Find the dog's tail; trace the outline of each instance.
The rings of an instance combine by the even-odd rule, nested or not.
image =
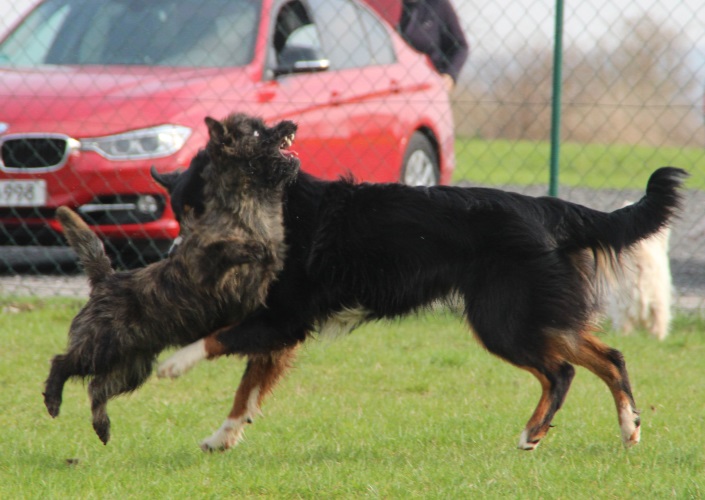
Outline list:
[[[562,242],[564,247],[591,248],[595,251],[606,251],[611,254],[617,253],[654,234],[668,225],[679,212],[682,206],[682,194],[680,190],[684,180],[688,175],[684,170],[672,167],[662,167],[654,172],[647,183],[646,194],[637,202],[609,213],[604,213],[590,210],[581,213],[576,217],[566,216],[567,238]]]
[[[103,243],[81,218],[77,213],[65,206],[60,206],[55,213],[62,226],[64,235],[76,253],[87,274],[91,286],[101,282],[114,272],[109,259],[105,252]]]

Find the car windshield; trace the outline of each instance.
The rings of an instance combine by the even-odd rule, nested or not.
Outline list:
[[[242,66],[252,61],[261,2],[257,0],[48,0],[35,9],[0,46],[0,66],[33,67],[44,65],[131,65],[205,67],[223,67]]]

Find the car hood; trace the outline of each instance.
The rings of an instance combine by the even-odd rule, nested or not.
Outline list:
[[[116,67],[48,67],[32,70],[0,68],[0,121],[9,125],[7,134],[28,132],[61,133],[77,138],[100,136],[167,123],[191,126],[202,123],[203,117],[211,113],[224,114],[223,110],[218,111],[216,103],[229,102],[234,110],[240,101],[249,102],[248,96],[257,85],[252,68],[192,68]]]

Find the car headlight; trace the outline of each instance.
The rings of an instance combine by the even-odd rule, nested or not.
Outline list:
[[[187,127],[174,125],[162,125],[150,128],[137,130],[114,135],[96,138],[89,138],[81,140],[81,149],[94,151],[110,160],[127,160],[155,158],[171,155],[181,149],[191,133],[191,129]]]

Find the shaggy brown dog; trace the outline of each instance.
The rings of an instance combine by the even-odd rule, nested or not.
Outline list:
[[[221,122],[206,117],[210,138],[206,150],[195,157],[191,168],[198,170],[208,201],[200,214],[199,225],[189,232],[171,258],[131,272],[114,272],[101,242],[77,214],[65,206],[56,210],[66,238],[77,253],[92,287],[90,299],[71,323],[68,350],[53,359],[44,394],[45,404],[52,418],[59,414],[64,384],[69,377],[92,378],[88,390],[91,401],[94,429],[104,444],[110,439],[110,423],[106,409],[109,398],[137,389],[148,377],[158,354],[167,347],[188,345],[218,327],[240,319],[263,304],[269,286],[283,266],[285,250],[282,211],[284,186],[298,173],[299,160],[286,150],[293,138],[297,125],[286,120],[269,129],[261,120],[241,115],[233,115]],[[191,215],[182,216],[182,226],[189,228]],[[160,178],[168,186],[169,175]]]

